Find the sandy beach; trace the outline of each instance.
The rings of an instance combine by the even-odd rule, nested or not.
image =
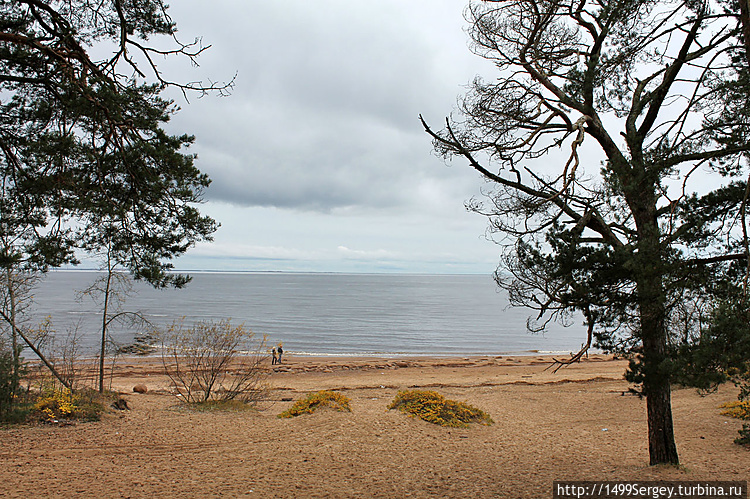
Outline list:
[[[627,362],[597,355],[554,373],[548,368],[551,359],[539,356],[456,358],[312,358],[291,356],[269,376],[269,397],[253,412],[196,412],[184,409],[170,392],[158,358],[129,358],[121,361],[112,387],[125,395],[131,410],[107,413],[100,422],[0,428],[0,497],[279,497],[381,497],[552,497],[552,480],[748,480],[750,451],[733,443],[742,422],[720,415],[719,404],[736,399],[736,390],[729,385],[704,398],[691,389],[674,389],[673,408],[681,467],[650,467],[648,463],[645,401],[626,393],[629,385],[622,378]],[[428,388],[488,411],[496,423],[464,429],[443,428],[386,408],[399,389]],[[310,391],[336,389],[351,398],[351,414],[326,410],[286,420],[276,416]],[[135,384],[146,384],[149,393],[133,393]]]

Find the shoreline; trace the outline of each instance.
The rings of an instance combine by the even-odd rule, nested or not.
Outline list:
[[[554,371],[554,356],[411,357],[399,358],[377,356],[369,357],[321,357],[285,355],[282,365],[271,365],[270,359],[264,360],[260,367],[268,372],[268,386],[270,390],[316,391],[320,389],[378,387],[386,380],[388,386],[402,389],[451,385],[460,386],[496,386],[519,383],[528,384],[554,384],[592,380],[605,380],[625,383],[623,376],[628,361],[603,354],[593,354],[581,361]],[[113,390],[125,394],[132,393],[133,384],[146,385],[150,391],[166,394],[170,393],[169,380],[165,373],[161,357],[129,357],[118,360],[113,377],[108,374]],[[442,378],[450,378],[450,381],[438,381]]]

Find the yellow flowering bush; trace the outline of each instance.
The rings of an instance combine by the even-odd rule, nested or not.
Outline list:
[[[40,415],[42,420],[50,422],[60,419],[70,419],[74,417],[78,409],[75,403],[73,394],[68,389],[59,391],[52,391],[40,397],[34,405],[33,410]]]
[[[37,400],[33,406],[32,413],[44,422],[55,422],[61,420],[81,419],[86,420],[91,420],[98,419],[103,409],[103,405],[84,393],[72,392],[67,389],[62,390],[53,390],[43,393]]]
[[[291,408],[281,413],[278,417],[283,418],[289,418],[298,416],[302,414],[308,414],[312,413],[319,407],[330,407],[338,411],[345,412],[351,412],[350,403],[350,399],[340,393],[328,390],[322,390],[317,392],[311,393],[304,399],[299,400],[293,404]]]
[[[723,415],[739,419],[746,420],[750,420],[750,400],[743,401],[735,401],[724,403],[719,406],[724,409],[721,413]]]
[[[476,423],[489,425],[494,422],[487,413],[469,404],[448,399],[435,391],[415,390],[399,391],[393,402],[387,408],[389,409],[397,409],[407,414],[418,417],[428,422],[449,427],[468,427],[469,423]]]

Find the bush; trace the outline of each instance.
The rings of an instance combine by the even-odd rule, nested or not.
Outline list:
[[[738,432],[741,435],[735,439],[734,442],[739,445],[743,445],[750,446],[750,424],[745,423],[747,424],[743,424],[742,429],[738,430]]]
[[[309,394],[306,398],[295,402],[291,408],[281,413],[278,417],[283,418],[289,418],[298,416],[302,414],[308,414],[313,413],[318,407],[329,407],[341,412],[351,412],[350,403],[349,398],[337,392],[325,390]]]
[[[261,400],[266,391],[265,380],[267,373],[262,365],[265,336],[254,347],[250,346],[255,335],[243,325],[233,326],[228,319],[217,323],[211,322],[201,322],[187,328],[180,322],[173,324],[162,338],[162,358],[165,371],[176,391],[176,395],[187,403],[201,403],[213,400],[235,400],[247,403],[254,403]]]
[[[74,392],[65,389],[49,391],[42,394],[34,404],[31,413],[33,417],[45,422],[57,422],[61,420],[80,420],[89,421],[98,420],[104,411],[104,405],[95,392],[90,391]]]
[[[723,415],[739,419],[750,420],[750,400],[740,401],[738,400],[721,404],[720,408],[725,409],[720,413]]]
[[[488,425],[493,423],[491,417],[483,411],[466,403],[451,400],[434,391],[413,390],[409,391],[399,391],[396,397],[387,409],[397,409],[407,414],[418,417],[428,422],[450,427],[468,427],[469,423],[476,423]]]

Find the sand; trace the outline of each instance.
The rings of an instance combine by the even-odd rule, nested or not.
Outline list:
[[[598,355],[552,374],[548,358],[534,356],[434,359],[315,359],[290,356],[270,377],[270,394],[257,412],[202,412],[186,411],[170,393],[157,359],[125,359],[112,385],[124,393],[131,410],[109,413],[99,422],[64,425],[39,425],[0,429],[0,497],[256,497],[260,498],[355,497],[551,497],[553,480],[747,480],[750,468],[750,451],[733,443],[742,422],[720,415],[719,404],[736,399],[736,390],[729,385],[704,398],[691,389],[675,389],[672,398],[680,467],[648,466],[646,402],[626,393],[629,385],[622,378],[627,362]],[[450,398],[466,401],[490,413],[496,424],[459,429],[440,427],[386,408],[399,389],[430,388]],[[352,413],[328,411],[282,420],[276,416],[309,391],[336,389],[351,398]],[[138,394],[131,391],[135,384],[146,384],[149,393]]]

